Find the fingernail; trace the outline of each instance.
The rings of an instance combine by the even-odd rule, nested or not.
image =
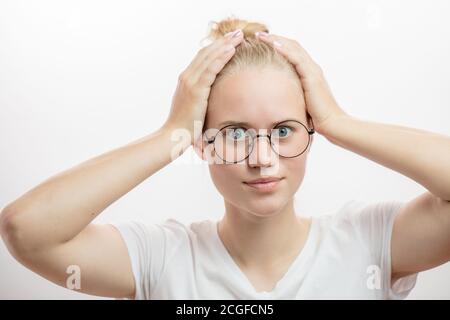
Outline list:
[[[237,29],[236,32],[235,30],[232,36],[232,38],[235,38],[241,35],[242,31],[241,29]]]
[[[241,30],[242,29],[237,29],[237,30],[230,32],[226,34],[225,33],[225,37],[235,37],[240,34]]]
[[[269,34],[267,32],[261,31],[259,31],[254,34],[258,37],[260,36],[265,37],[267,37]]]
[[[277,47],[282,47],[282,44],[279,42],[275,40],[274,42],[273,40],[273,45]]]

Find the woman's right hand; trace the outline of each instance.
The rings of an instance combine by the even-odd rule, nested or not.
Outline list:
[[[216,76],[235,53],[235,47],[243,40],[243,34],[241,30],[237,29],[216,40],[207,46],[200,49],[196,56],[186,69],[178,76],[178,84],[172,100],[172,104],[169,116],[164,125],[165,128],[176,129],[187,129],[191,136],[191,144],[193,144],[201,134],[201,129],[204,123],[207,107],[211,87],[215,80]],[[194,130],[194,125],[197,121],[199,130]]]

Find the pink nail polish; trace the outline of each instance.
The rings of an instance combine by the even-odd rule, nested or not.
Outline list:
[[[241,35],[242,31],[241,29],[237,29],[237,30],[233,32],[232,38],[235,38]]]
[[[230,37],[229,38],[233,37],[237,34],[239,34],[241,30],[239,29],[233,31],[226,33],[228,34],[223,35],[226,37]]]

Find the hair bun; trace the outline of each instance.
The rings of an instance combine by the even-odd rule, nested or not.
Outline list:
[[[218,22],[214,21],[210,21],[209,26],[209,33],[207,37],[208,40],[213,41],[217,40],[224,36],[224,35],[237,29],[242,29],[245,39],[254,38],[254,33],[258,31],[263,31],[268,33],[269,31],[266,25],[262,23],[258,22],[250,22],[246,20],[239,19],[232,16],[228,18],[222,20]]]

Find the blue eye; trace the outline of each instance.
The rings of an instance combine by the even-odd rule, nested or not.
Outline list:
[[[274,134],[282,138],[284,138],[288,136],[291,131],[292,131],[290,127],[284,126],[274,129]]]
[[[234,140],[238,140],[242,139],[245,135],[245,129],[240,127],[235,127],[237,128],[227,128],[227,136],[228,138],[228,133],[230,133],[230,137]]]

